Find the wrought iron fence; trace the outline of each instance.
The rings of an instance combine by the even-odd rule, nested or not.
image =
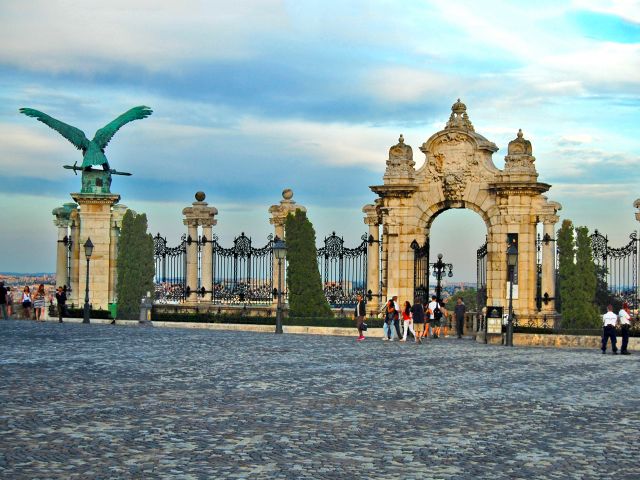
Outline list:
[[[213,278],[213,285],[205,289],[212,292],[213,303],[222,304],[270,304],[273,299],[273,238],[269,234],[266,246],[258,248],[252,246],[252,240],[242,232],[240,236],[236,237],[231,248],[225,248],[220,244],[216,235],[212,238],[213,248],[212,264]]]
[[[630,308],[638,315],[638,240],[636,231],[629,235],[629,241],[625,246],[618,248],[609,246],[608,237],[596,231],[590,236],[593,257],[596,267],[596,272],[598,276],[599,290],[605,290],[609,293],[608,298],[598,298],[599,303],[611,303],[618,307],[617,303],[627,302]],[[598,305],[603,307],[607,305]]]
[[[159,233],[154,237],[154,251],[155,273],[154,279],[155,287],[155,301],[158,303],[176,303],[182,301],[185,295],[186,281],[186,235],[182,235],[180,244],[175,247],[168,247],[166,238],[161,237]]]
[[[367,242],[368,238],[366,234],[361,237],[362,243],[354,248],[345,248],[343,237],[339,237],[333,232],[331,236],[324,238],[324,246],[317,250],[317,259],[325,296],[331,306],[335,308],[355,306],[357,294],[366,295],[367,277]]]
[[[487,240],[477,251],[477,281],[476,285],[477,291],[477,308],[479,312],[486,306],[487,294],[487,253],[488,255]]]
[[[421,298],[423,302],[428,301],[429,297],[429,284],[430,278],[429,257],[430,241],[428,236],[424,244],[421,247],[415,239],[410,246],[414,252],[414,299]]]

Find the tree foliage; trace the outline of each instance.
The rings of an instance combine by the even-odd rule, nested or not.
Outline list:
[[[153,292],[153,278],[155,271],[153,238],[147,231],[147,219],[145,214],[136,214],[128,209],[123,218],[118,248],[117,271],[117,284],[116,288],[118,305],[117,317],[123,319],[137,319],[139,315],[141,298],[145,296],[147,292]]]
[[[571,220],[564,220],[558,234],[559,264],[559,291],[561,302],[562,323],[564,328],[591,328],[599,326],[599,316],[595,306],[597,279],[595,265],[593,261],[590,238],[586,227],[580,227],[574,228]]]
[[[467,288],[460,290],[456,290],[454,294],[449,297],[445,306],[448,311],[453,312],[457,301],[457,297],[462,297],[465,305],[468,312],[473,311],[477,311],[478,307],[478,293],[477,289],[473,288]]]
[[[324,295],[322,283],[317,263],[317,256],[315,232],[311,223],[307,218],[306,213],[297,209],[294,215],[290,213],[287,217],[285,225],[285,239],[287,246],[287,277],[289,312],[290,317],[331,317],[332,313],[329,305]]]

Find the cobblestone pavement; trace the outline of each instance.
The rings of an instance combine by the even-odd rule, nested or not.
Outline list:
[[[397,478],[401,479],[532,478],[640,478],[640,356],[605,356],[596,351],[484,346],[468,340],[442,339],[419,345],[369,339],[359,344],[354,338],[86,325],[0,321],[0,478],[193,478],[306,479]]]

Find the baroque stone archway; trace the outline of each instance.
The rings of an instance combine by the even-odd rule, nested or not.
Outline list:
[[[555,295],[555,225],[559,220],[557,213],[561,208],[560,204],[548,200],[543,194],[551,188],[549,184],[539,182],[531,144],[519,130],[516,138],[509,143],[503,171],[493,164],[492,155],[499,149],[495,144],[476,132],[468,116],[465,105],[459,100],[452,107],[452,112],[444,129],[432,135],[419,149],[425,154],[425,163],[416,170],[411,146],[406,145],[401,134],[398,143],[390,148],[383,184],[369,187],[379,196],[374,203],[364,207],[365,221],[374,240],[378,239],[378,228],[382,226],[380,276],[370,274],[377,268],[370,264],[368,289],[381,293],[382,297],[397,295],[402,299],[412,299],[414,292],[414,256],[411,243],[425,244],[429,237],[429,229],[435,217],[445,210],[453,208],[466,208],[477,212],[483,219],[487,227],[487,305],[506,306],[508,302],[508,281],[506,255],[508,233],[517,235],[518,247],[517,283],[514,296],[514,310],[522,320],[526,320],[556,315],[554,300],[546,302],[539,313],[536,304],[536,291],[538,278],[536,255],[536,236],[538,223],[543,223],[546,242],[542,242],[542,293],[553,299]],[[370,307],[377,308],[375,300]]]

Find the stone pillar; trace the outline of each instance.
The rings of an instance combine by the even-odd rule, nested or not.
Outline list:
[[[212,265],[213,251],[212,239],[213,235],[213,225],[215,222],[208,221],[210,222],[203,222],[202,227],[203,240],[206,239],[205,243],[202,246],[201,275],[201,284],[207,292],[204,297],[205,301],[212,301],[213,275]]]
[[[380,257],[379,228],[380,220],[375,205],[369,204],[362,208],[365,215],[364,223],[369,226],[369,237],[370,241],[367,251],[367,280],[366,291],[372,291],[372,298],[367,303],[367,313],[371,316],[377,315],[380,305],[380,268]]]
[[[80,205],[79,266],[79,280],[80,286],[78,296],[84,302],[85,285],[87,270],[87,264],[84,252],[84,244],[89,237],[94,245],[93,253],[90,259],[89,282],[89,298],[93,309],[100,309],[107,310],[109,302],[109,289],[111,242],[111,208],[121,197],[117,194],[85,193],[75,193],[71,196]]]
[[[191,293],[185,300],[194,302],[200,299],[197,293],[198,286],[198,225],[204,226],[203,234],[206,238],[207,242],[204,244],[202,254],[202,273],[201,283],[205,290],[211,290],[213,281],[212,262],[212,246],[210,242],[213,235],[211,227],[217,223],[214,217],[219,211],[214,207],[209,207],[207,202],[204,201],[206,197],[204,192],[199,191],[195,195],[196,201],[192,203],[192,207],[187,207],[182,210],[186,218],[182,221],[188,228],[186,253],[187,257],[186,284],[190,289]],[[211,299],[210,293],[206,298]]]
[[[198,243],[197,220],[193,219],[186,219],[182,221],[187,227],[186,263],[186,287],[190,290],[190,294],[186,297],[186,301],[194,301],[197,299],[197,295],[196,291],[198,287]]]
[[[56,286],[68,285],[68,247],[70,239],[68,230],[70,225],[69,212],[64,209],[64,207],[58,207],[51,212],[55,216],[54,223],[58,229],[56,256]]]
[[[293,199],[293,191],[289,188],[282,191],[282,199],[279,204],[273,205],[268,209],[271,216],[270,222],[274,227],[274,236],[284,240],[285,236],[285,224],[286,218],[289,213],[294,213],[297,209],[306,212],[306,207],[297,204]],[[279,282],[278,260],[274,256],[272,269],[273,273],[273,288],[278,288]],[[283,275],[285,275],[286,263],[286,259],[283,263]],[[286,291],[286,283],[283,277],[283,291]],[[273,304],[277,304],[277,296],[273,300]]]
[[[559,219],[556,215],[552,217],[547,217],[543,219],[542,265],[541,292],[542,297],[551,299],[546,303],[542,301],[542,312],[556,313],[555,302],[555,277],[556,265],[555,242],[555,225]]]
[[[128,208],[126,205],[118,204],[113,206],[110,227],[110,263],[109,268],[110,272],[109,277],[109,303],[117,303],[117,264],[119,242],[119,238],[122,225],[122,220]]]
[[[70,229],[71,249],[70,284],[68,294],[68,303],[78,307],[81,305],[81,301],[84,297],[80,293],[80,284],[79,280],[80,270],[80,217],[79,210],[76,209],[71,212],[70,217]]]

